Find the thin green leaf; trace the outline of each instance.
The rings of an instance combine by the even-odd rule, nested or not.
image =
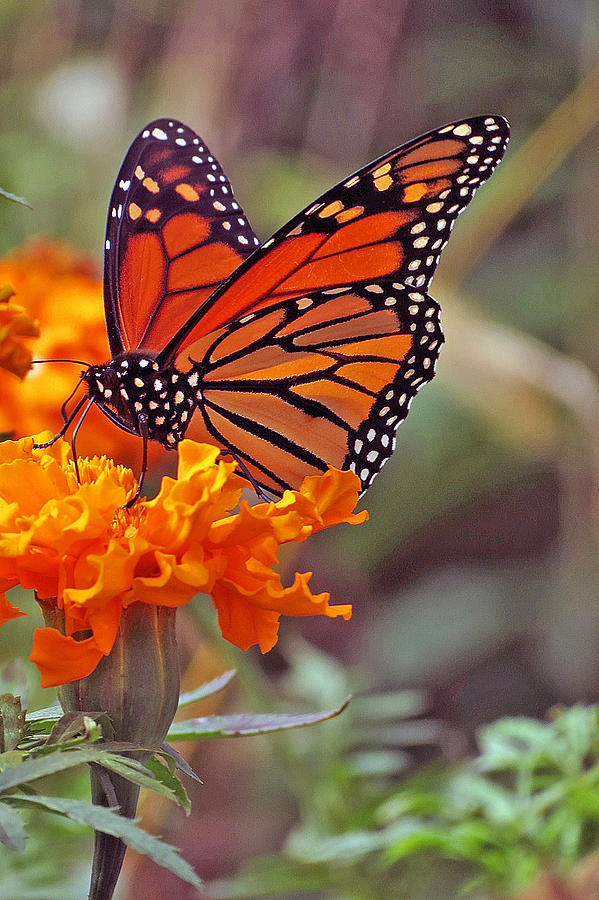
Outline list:
[[[173,723],[166,737],[170,740],[200,740],[221,737],[239,737],[264,734],[313,725],[336,717],[348,706],[349,698],[338,708],[318,713],[294,715],[282,714],[270,714],[260,715],[250,714],[204,717]]]
[[[17,203],[26,207],[32,209],[31,205],[27,200],[23,198],[13,194],[1,188],[0,189],[0,195],[10,201]]]
[[[62,751],[57,747],[55,752],[50,755],[28,760],[17,766],[6,770],[0,773],[0,794],[38,779],[85,764],[96,763],[142,786],[164,795],[170,796],[163,786],[152,778],[143,764],[134,759],[129,759],[114,753],[99,748],[81,749]]]
[[[23,795],[15,795],[12,799],[17,800],[30,807],[40,808],[63,815],[80,824],[88,825],[96,830],[120,838],[126,845],[150,858],[160,866],[170,871],[200,891],[203,885],[202,881],[189,864],[181,857],[176,849],[144,831],[132,820],[121,816],[107,808],[90,804],[83,801],[38,795],[34,797]]]
[[[26,834],[25,829],[20,816],[15,811],[5,804],[0,802],[0,842],[10,849],[20,851],[24,850]]]
[[[178,705],[179,709],[194,702],[216,694],[225,688],[232,680],[236,674],[236,669],[231,669],[216,678],[201,685],[193,691],[185,692],[180,695]]]
[[[174,773],[176,766],[175,761],[171,759],[173,766],[172,770],[155,756],[151,756],[146,763],[146,766],[152,773],[157,782],[163,785],[163,787],[169,791],[169,795],[184,809],[188,816],[191,811],[191,804],[187,793],[183,785],[179,779]]]

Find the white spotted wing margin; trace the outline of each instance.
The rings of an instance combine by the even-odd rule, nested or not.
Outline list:
[[[445,339],[440,322],[440,305],[430,295],[409,285],[400,285],[396,283],[391,286],[399,304],[394,308],[399,319],[407,328],[413,339],[412,347],[401,362],[394,379],[379,392],[368,416],[350,437],[348,453],[342,468],[347,468],[355,472],[361,480],[362,493],[368,489],[383,466],[395,450],[397,429],[407,416],[414,398],[423,385],[431,381],[435,374],[438,357]]]
[[[210,437],[236,457],[262,489],[279,495],[287,488],[299,488],[304,476],[325,471],[329,466],[353,470],[360,478],[364,491],[394,450],[396,428],[407,415],[414,396],[433,376],[443,337],[439,320],[439,304],[426,293],[387,278],[315,292],[280,303],[244,317],[207,342],[186,376],[201,383],[197,405]]]

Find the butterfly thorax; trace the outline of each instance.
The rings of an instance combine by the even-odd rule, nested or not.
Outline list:
[[[114,358],[111,362],[97,366],[92,366],[84,373],[89,395],[109,419],[130,433],[139,435],[145,432],[149,438],[160,442],[168,449],[174,449],[184,436],[197,402],[197,392],[190,383],[190,379],[172,367],[162,369],[152,355],[142,352],[128,351]]]

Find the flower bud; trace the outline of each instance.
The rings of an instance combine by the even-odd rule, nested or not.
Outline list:
[[[150,748],[159,748],[164,740],[177,708],[179,693],[179,665],[175,633],[175,608],[137,602],[123,609],[115,643],[109,655],[102,658],[93,672],[85,678],[62,685],[57,692],[64,711],[106,712],[113,723],[115,741],[134,742]],[[119,838],[96,831],[90,897],[106,900],[112,896],[127,848]],[[100,767],[92,766],[91,777],[92,801],[97,804],[107,806],[119,805],[121,815],[134,818],[140,788],[131,782]],[[63,612],[52,602],[38,600],[47,625],[63,631]],[[144,762],[149,754],[140,752],[132,755]],[[80,637],[87,638],[87,632]]]

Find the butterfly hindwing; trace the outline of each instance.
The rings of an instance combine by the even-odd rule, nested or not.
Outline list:
[[[213,295],[193,313],[187,323],[160,354],[163,363],[173,359],[198,338],[249,313],[309,292],[334,288],[354,280],[389,278],[426,291],[457,216],[468,205],[478,187],[487,180],[504,154],[510,134],[507,122],[500,116],[479,116],[456,122],[426,134],[379,158],[330,190],[295,217],[252,254]]]
[[[194,345],[188,377],[191,383],[197,371],[203,372],[200,404],[191,430],[194,437],[202,436],[231,451],[261,487],[278,494],[288,487],[299,487],[304,476],[324,471],[329,465],[356,470],[365,490],[393,451],[397,426],[407,415],[411,401],[421,386],[432,378],[443,337],[439,323],[439,304],[417,289],[384,279],[318,292],[279,303],[209,335]]]
[[[113,357],[124,350],[143,348],[161,350],[194,311],[247,257],[259,243],[234,197],[230,185],[219,164],[199,137],[188,127],[177,121],[162,119],[150,123],[134,140],[119,172],[109,206],[105,251],[105,308],[110,345]]]

